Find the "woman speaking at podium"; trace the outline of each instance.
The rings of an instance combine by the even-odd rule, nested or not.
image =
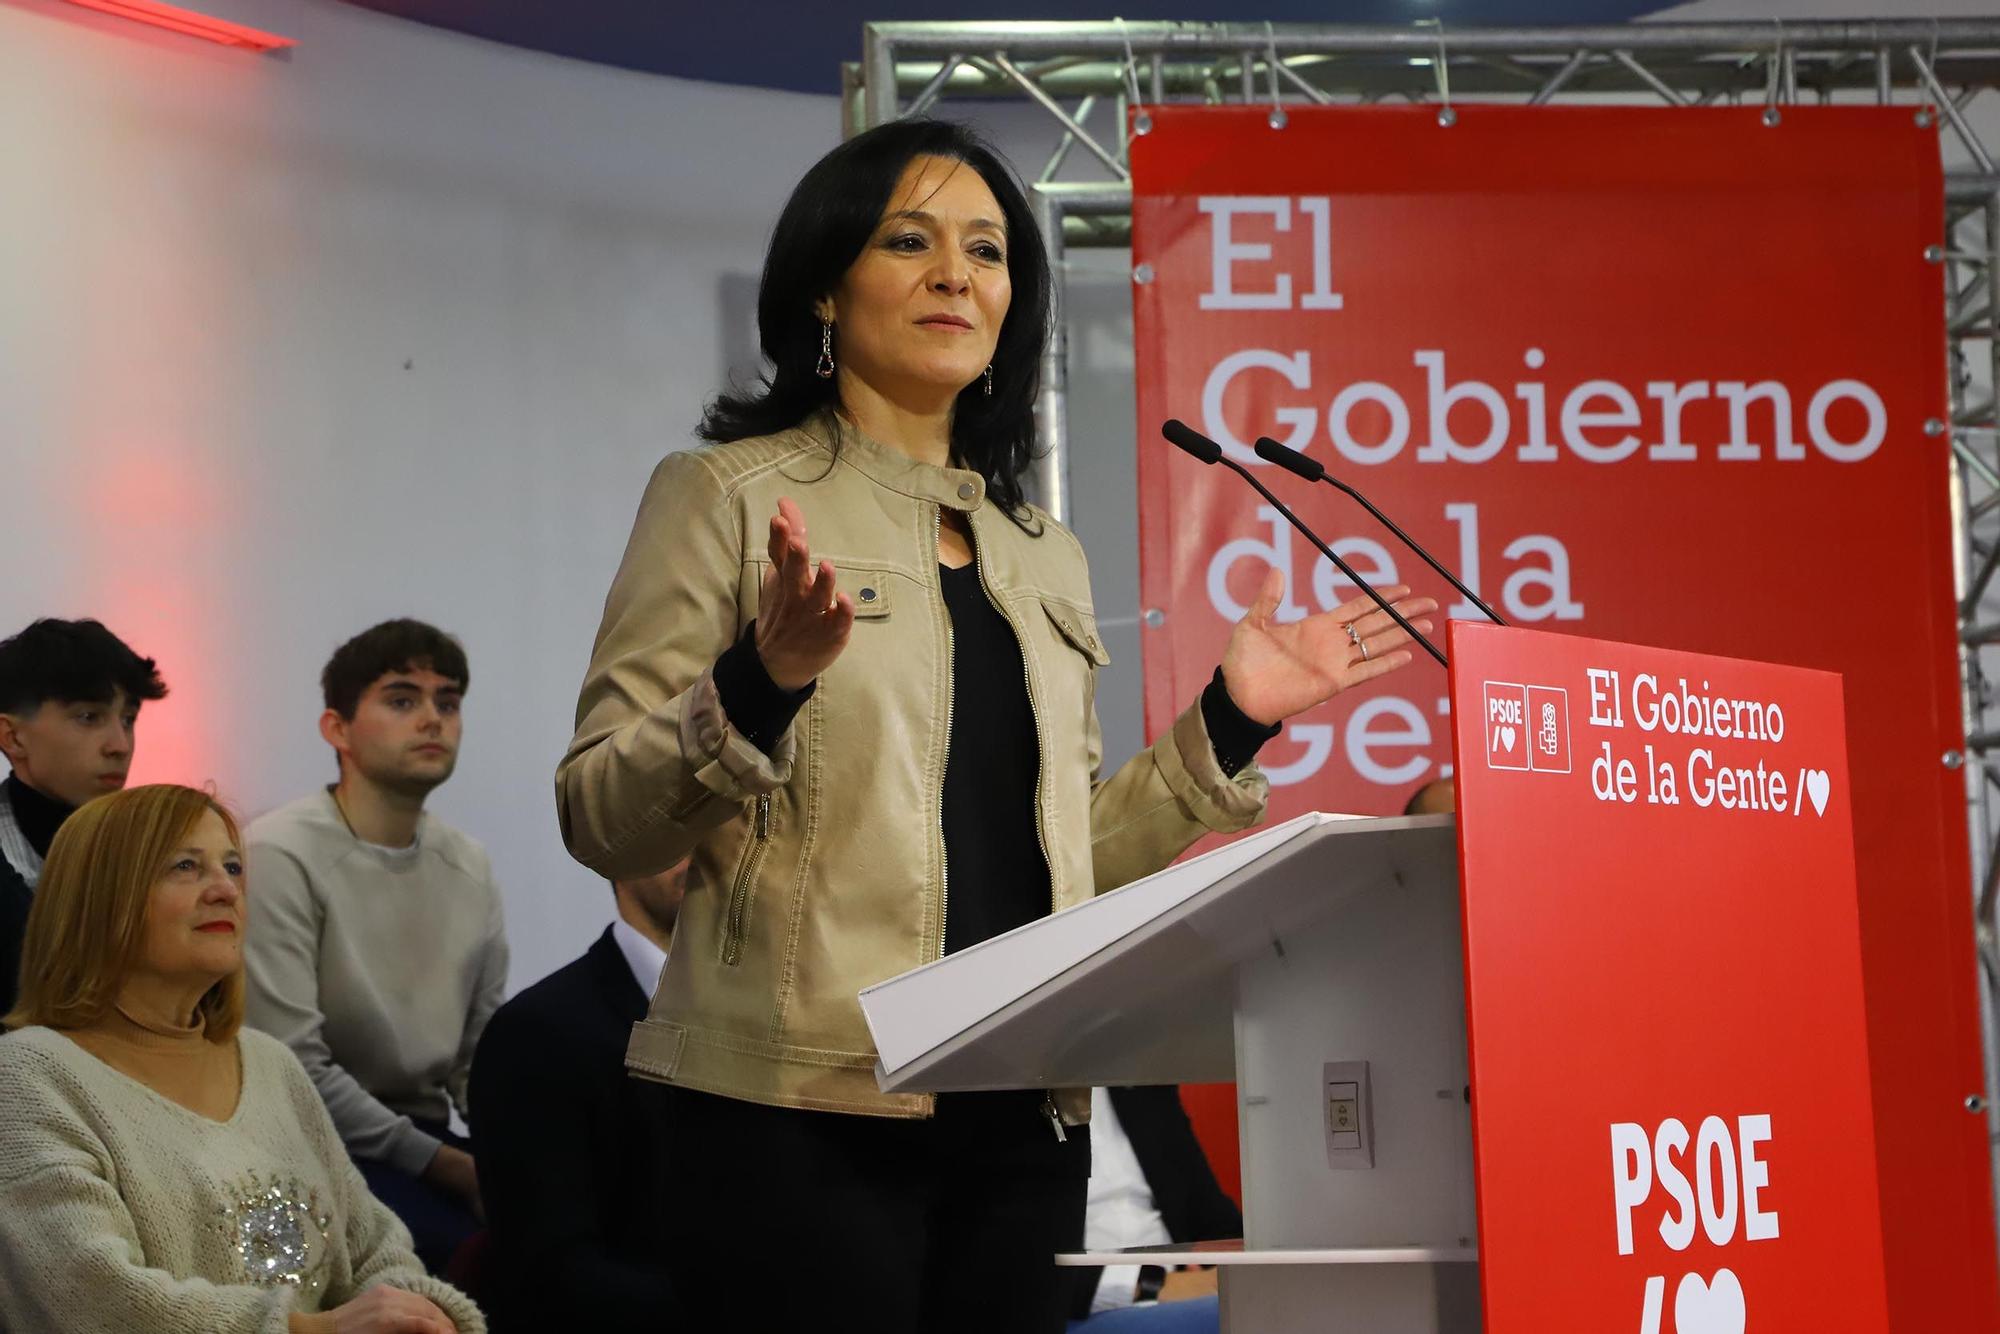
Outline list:
[[[753,1329],[1060,1330],[1064,1319],[1052,1252],[1080,1245],[1088,1163],[1088,1091],[884,1094],[856,993],[867,986],[1164,867],[1203,833],[1244,829],[1262,816],[1267,783],[1247,762],[1284,718],[1409,661],[1391,619],[1364,601],[1281,626],[1276,571],[1230,638],[1214,680],[1165,736],[1103,778],[1093,688],[1107,657],[1096,628],[1084,555],[1076,537],[1023,498],[1037,376],[1052,313],[1049,264],[1021,188],[998,155],[960,126],[910,119],[868,131],[830,152],[802,178],[776,224],[761,282],[757,320],[769,378],[713,402],[699,430],[706,446],[668,455],[652,476],[607,601],[556,788],[570,852],[606,877],[637,876],[692,857],[674,951],[627,1056],[634,1074],[667,1084],[662,1131],[674,1139],[663,1199],[679,1240],[668,1259],[691,1306]],[[1436,606],[1418,598],[1398,604],[1412,618]]]

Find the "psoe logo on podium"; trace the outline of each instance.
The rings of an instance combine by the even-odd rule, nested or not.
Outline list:
[[[1486,752],[1489,768],[1565,774],[1572,772],[1567,694],[1564,688],[1489,681],[1484,684]]]

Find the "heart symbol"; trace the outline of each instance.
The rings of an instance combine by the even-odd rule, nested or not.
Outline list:
[[[1688,1274],[1680,1281],[1675,1298],[1674,1317],[1677,1334],[1742,1334],[1746,1326],[1746,1308],[1741,1284],[1731,1270],[1724,1268],[1717,1271],[1712,1281],[1705,1282],[1699,1274]]]
[[[1827,771],[1815,769],[1806,773],[1806,792],[1815,808],[1816,813],[1823,816],[1830,789],[1830,780]]]
[[[1511,725],[1503,725],[1498,730],[1502,750],[1509,753],[1513,750],[1516,736],[1515,728]]]

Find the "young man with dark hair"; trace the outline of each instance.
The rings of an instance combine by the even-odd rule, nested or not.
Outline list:
[[[142,705],[167,694],[153,659],[142,657],[96,620],[41,619],[0,644],[0,747],[12,769],[0,791],[0,1014],[12,1008],[18,988],[22,934],[44,858],[59,826],[78,805],[124,786],[134,753],[136,722]]]
[[[476,1227],[480,1204],[471,1144],[448,1128],[453,1108],[471,1123],[467,1086],[474,1045],[504,994],[507,966],[501,899],[480,844],[425,812],[425,799],[453,773],[461,738],[461,701],[470,680],[464,652],[457,642],[428,624],[406,619],[383,622],[341,645],[324,668],[320,732],[338,756],[338,782],[258,818],[246,830],[257,927],[246,936],[249,1023],[286,1041],[304,1064],[370,1187],[410,1226],[419,1256],[437,1273]]]

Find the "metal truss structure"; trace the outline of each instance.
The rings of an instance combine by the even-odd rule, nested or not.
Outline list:
[[[2000,98],[1980,98],[2000,86],[2000,20],[1886,19],[1869,21],[1667,23],[1503,28],[1154,22],[878,23],[865,26],[863,60],[843,68],[843,112],[848,133],[964,99],[1021,99],[1043,110],[1060,138],[1033,185],[1033,202],[1059,278],[1066,246],[1130,246],[1129,136],[1148,132],[1148,116],[1127,109],[1167,103],[1266,105],[1277,124],[1292,106],[1404,101],[1436,106],[1441,125],[1453,123],[1453,101],[1544,105],[1558,100],[1657,101],[1675,106],[1760,105],[1773,124],[1795,103],[1857,102],[1907,106],[1918,124],[1939,129],[1946,164],[1947,228],[1931,254],[1947,283],[1950,422],[1926,422],[1926,432],[1951,435],[1966,754],[1945,754],[1942,763],[1966,771],[1987,1089],[1984,1101],[2000,1187],[2000,813],[2000,708],[1990,652],[2000,643],[2000,421],[1995,389],[2000,380],[2000,172],[1975,123],[1989,117],[2000,128]],[[1067,340],[1060,321],[1044,362],[1037,426],[1045,452],[1031,479],[1031,493],[1061,517],[1067,508]]]

